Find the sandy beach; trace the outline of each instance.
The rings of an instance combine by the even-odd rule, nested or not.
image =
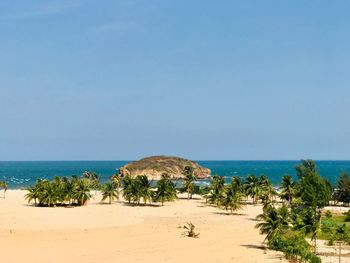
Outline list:
[[[224,211],[205,205],[203,200],[199,199],[192,200],[180,199],[172,203],[168,203],[163,207],[142,206],[136,207],[129,206],[120,201],[109,205],[100,203],[100,198],[98,194],[91,200],[87,206],[71,208],[41,208],[28,205],[24,200],[25,191],[19,190],[9,190],[6,195],[6,199],[0,198],[0,243],[3,262],[283,262],[279,253],[274,251],[266,251],[260,247],[264,238],[253,226],[257,223],[254,219],[261,211],[261,207],[248,205],[236,215],[227,215]],[[189,238],[184,236],[182,226],[187,222],[192,222],[200,234],[199,238]]]

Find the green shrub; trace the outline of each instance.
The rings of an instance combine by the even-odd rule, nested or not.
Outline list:
[[[325,213],[325,217],[328,219],[332,218],[332,216],[333,216],[331,211],[329,210],[328,209]]]
[[[344,221],[346,222],[350,222],[350,210],[348,210],[348,211],[345,215]]]
[[[310,244],[306,241],[304,236],[300,233],[292,231],[287,232],[274,235],[269,241],[268,244],[270,248],[275,250],[282,251],[287,259],[294,262],[295,261],[302,260],[306,262],[315,263],[319,263],[321,262],[320,258],[310,251]]]
[[[329,246],[333,246],[334,244],[334,238],[333,237],[329,239],[327,245]]]

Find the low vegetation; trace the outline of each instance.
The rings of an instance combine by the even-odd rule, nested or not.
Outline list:
[[[350,243],[350,211],[343,215],[333,215],[331,211],[322,211],[328,204],[349,206],[350,200],[350,177],[345,173],[341,174],[334,187],[325,179],[318,174],[315,163],[311,160],[304,160],[296,167],[297,181],[290,175],[283,175],[278,193],[266,175],[258,176],[251,174],[243,180],[239,177],[232,177],[231,182],[225,182],[225,178],[217,175],[213,176],[210,185],[202,187],[197,185],[193,167],[187,165],[183,171],[183,178],[181,187],[177,189],[169,174],[163,173],[158,181],[152,182],[144,175],[119,177],[119,175],[113,175],[107,183],[100,184],[98,174],[91,172],[86,172],[80,177],[56,177],[51,181],[38,179],[35,185],[28,188],[28,192],[25,197],[28,202],[34,202],[34,206],[78,206],[85,205],[92,196],[91,190],[100,191],[102,196],[102,202],[106,201],[110,204],[119,199],[120,191],[126,203],[133,205],[148,205],[156,202],[163,206],[165,202],[170,202],[177,199],[177,192],[187,193],[187,200],[192,199],[194,194],[201,194],[208,204],[225,210],[229,214],[233,214],[249,202],[256,206],[260,202],[263,206],[263,213],[256,218],[259,222],[255,225],[265,237],[265,241],[269,248],[282,251],[287,259],[293,262],[309,262],[314,263],[321,262],[317,254],[317,239],[328,240],[328,245],[337,245],[340,252],[342,244]],[[197,238],[199,234],[195,232],[195,227],[191,222],[184,226],[187,236]],[[7,185],[0,182],[0,186],[6,191]]]
[[[0,189],[3,189],[3,198],[7,197],[6,196],[7,187],[7,183],[4,181],[0,181]]]
[[[322,261],[317,255],[317,238],[327,239],[331,245],[337,240],[337,244],[350,243],[350,228],[344,223],[346,216],[341,217],[332,215],[331,211],[326,211],[322,216],[322,208],[327,206],[336,193],[343,198],[339,193],[344,192],[342,188],[333,189],[328,181],[317,174],[316,164],[311,160],[304,160],[301,164],[296,167],[298,180],[294,182],[290,176],[282,177],[280,197],[284,202],[282,205],[275,202],[271,202],[266,206],[264,206],[263,213],[256,218],[260,222],[255,226],[260,229],[260,234],[265,234],[268,245],[271,249],[282,251],[291,262],[309,262],[313,263]],[[345,184],[344,175],[341,178],[344,187]],[[339,249],[339,263],[341,258],[341,249]],[[340,186],[338,180],[338,187]]]
[[[195,231],[195,225],[190,222],[188,223],[183,227],[185,230],[184,235],[188,237],[194,238],[198,238],[200,234],[196,232]]]

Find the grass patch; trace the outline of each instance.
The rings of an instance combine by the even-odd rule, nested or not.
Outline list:
[[[323,228],[318,235],[318,239],[327,240],[331,239],[334,232],[338,225],[339,226],[345,224],[348,230],[349,228],[350,230],[350,222],[345,222],[345,215],[334,215],[331,217],[322,217],[321,221],[322,227]]]

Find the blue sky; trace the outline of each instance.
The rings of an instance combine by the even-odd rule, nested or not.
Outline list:
[[[350,131],[350,73],[350,3],[346,1],[264,1],[146,0],[142,1],[82,0],[1,0],[0,9],[0,160],[129,160],[155,154],[178,155],[193,159],[299,159],[303,158],[326,159],[349,159]]]

